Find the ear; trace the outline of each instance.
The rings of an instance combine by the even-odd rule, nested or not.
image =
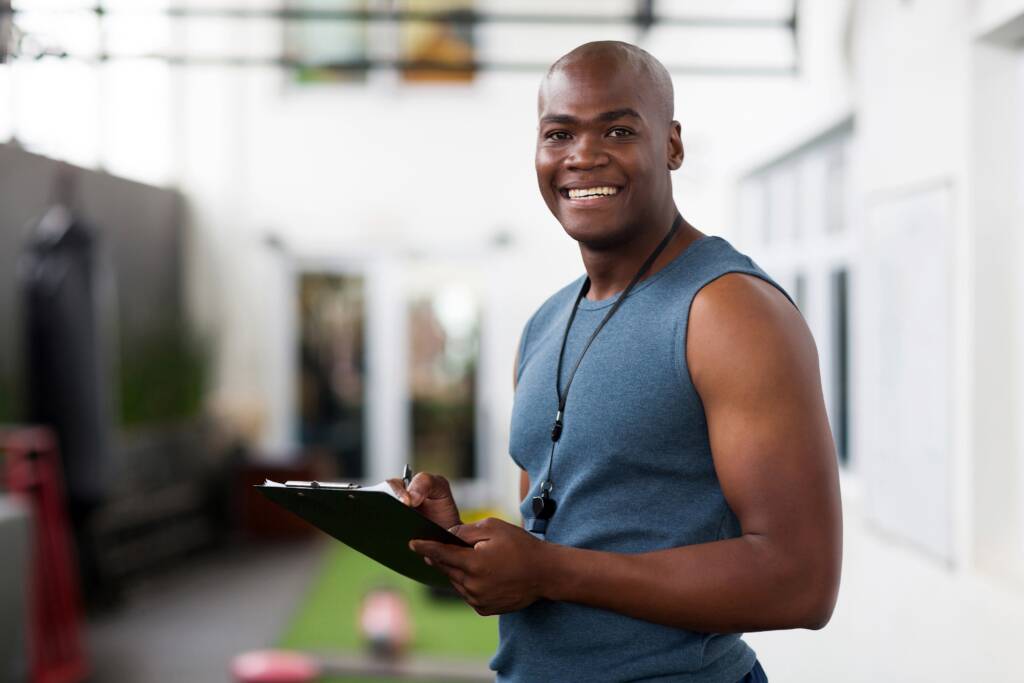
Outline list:
[[[668,140],[668,168],[671,170],[676,170],[681,167],[684,157],[684,152],[683,145],[681,141],[681,127],[678,121],[672,121],[670,127],[670,134]]]

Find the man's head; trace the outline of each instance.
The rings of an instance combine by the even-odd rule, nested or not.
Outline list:
[[[554,62],[541,84],[538,101],[539,125],[536,152],[536,168],[539,186],[546,203],[570,236],[596,249],[612,247],[649,230],[664,230],[667,226],[659,224],[673,211],[670,171],[680,167],[683,157],[679,124],[673,120],[674,99],[671,79],[664,66],[647,52],[629,43],[603,41],[584,44]]]

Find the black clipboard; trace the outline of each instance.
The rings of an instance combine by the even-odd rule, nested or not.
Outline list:
[[[365,489],[357,484],[320,482],[289,482],[285,485],[269,482],[255,486],[264,496],[357,551],[407,577],[431,586],[448,587],[450,583],[446,576],[434,567],[427,565],[421,556],[409,549],[408,544],[411,539],[426,539],[467,548],[471,546],[377,486]]]

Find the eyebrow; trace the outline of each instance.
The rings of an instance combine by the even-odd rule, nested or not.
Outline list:
[[[608,122],[626,117],[632,117],[643,120],[641,116],[636,110],[627,107],[603,112],[592,119],[597,122]],[[580,118],[565,114],[551,114],[541,118],[541,123],[550,123],[577,124],[581,122]]]

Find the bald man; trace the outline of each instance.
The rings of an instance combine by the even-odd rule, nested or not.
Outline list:
[[[670,175],[684,159],[670,76],[659,62],[638,47],[616,41],[583,44],[554,63],[539,88],[536,169],[541,196],[566,232],[579,246],[585,274],[549,298],[526,323],[517,352],[510,452],[520,469],[523,528],[494,519],[464,525],[445,479],[420,472],[406,489],[397,479],[391,482],[405,501],[473,545],[470,549],[414,540],[410,547],[447,575],[455,589],[482,615],[500,614],[500,645],[491,663],[500,681],[766,681],[764,672],[741,632],[822,627],[829,621],[838,593],[841,558],[841,516],[836,458],[821,391],[816,348],[805,322],[786,292],[749,258],[721,238],[705,235],[683,219],[674,202]]]

